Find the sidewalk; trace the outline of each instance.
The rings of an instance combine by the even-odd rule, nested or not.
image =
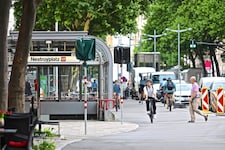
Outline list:
[[[55,142],[56,146],[56,150],[60,150],[64,148],[68,144],[81,141],[81,140],[93,137],[97,137],[122,133],[131,131],[136,129],[140,126],[134,123],[124,122],[119,121],[120,115],[120,111],[116,112],[115,113],[113,109],[112,111],[115,115],[115,121],[111,122],[107,121],[87,120],[87,133],[85,136],[85,124],[84,120],[59,120],[60,124],[60,135],[62,136],[55,138],[49,138],[45,139],[39,138],[40,139],[35,139],[36,142],[44,140],[48,141],[52,141]],[[43,125],[43,127],[41,128],[52,129],[56,133],[58,133],[58,127],[53,125]],[[132,100],[128,102],[135,103],[137,103],[136,102]]]
[[[138,125],[137,124],[127,123],[125,122],[121,124],[121,122],[114,122],[94,121],[88,121],[87,124],[87,133],[85,136],[85,126],[84,121],[79,121],[73,120],[75,121],[60,121],[60,127],[61,137],[57,139],[53,139],[56,144],[57,150],[60,150],[67,145],[74,142],[77,142],[90,137],[98,137],[100,136],[111,135],[126,132],[137,129],[138,127]]]

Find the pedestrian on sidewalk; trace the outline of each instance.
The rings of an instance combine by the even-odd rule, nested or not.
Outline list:
[[[208,119],[208,115],[204,115],[198,108],[198,104],[200,99],[199,88],[199,87],[196,81],[196,77],[195,76],[191,76],[193,77],[190,77],[190,81],[192,85],[191,92],[191,97],[189,99],[189,109],[191,120],[187,122],[190,123],[194,123],[195,121],[195,113],[196,113],[204,117],[205,121],[209,120]]]
[[[151,80],[147,80],[146,82],[146,86],[143,88],[144,92],[144,96],[146,101],[146,106],[147,114],[151,112],[149,112],[150,99],[153,99],[153,104],[152,102],[153,106],[153,110],[154,118],[156,118],[156,104],[155,100],[156,102],[156,97],[154,92],[154,88],[153,87],[152,82]]]

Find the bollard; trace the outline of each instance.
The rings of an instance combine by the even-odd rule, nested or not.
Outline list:
[[[224,112],[224,89],[221,87],[219,87],[216,92],[217,96],[217,114],[223,114]]]

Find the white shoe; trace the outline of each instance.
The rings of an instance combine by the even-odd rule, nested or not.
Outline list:
[[[150,114],[150,111],[147,111],[147,114]]]
[[[155,113],[154,115],[154,119],[158,118],[157,117]]]

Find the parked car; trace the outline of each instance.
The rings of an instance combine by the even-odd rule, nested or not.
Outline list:
[[[211,83],[209,93],[209,107],[210,111],[215,112],[217,111],[217,96],[216,92],[219,87],[222,87],[225,91],[225,79],[221,80],[216,80]]]
[[[199,81],[199,87],[202,88],[203,87],[207,87],[209,89],[212,82],[216,80],[216,81],[221,80],[225,80],[225,78],[223,77],[202,77]]]
[[[176,90],[174,94],[175,104],[175,106],[181,105],[185,105],[189,104],[189,97],[191,97],[191,92],[192,84],[186,83],[182,83],[180,84],[176,84]]]
[[[171,81],[175,84],[179,84],[179,83],[183,84],[188,83],[186,81],[182,80],[173,80]]]

